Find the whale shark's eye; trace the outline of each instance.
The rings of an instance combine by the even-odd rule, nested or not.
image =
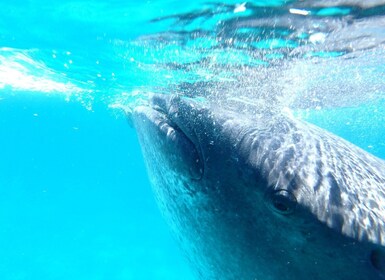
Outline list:
[[[275,190],[269,193],[269,203],[271,208],[276,212],[280,214],[287,215],[292,214],[294,211],[296,207],[297,203],[297,201],[295,197],[290,191],[280,189],[282,190]]]
[[[385,252],[381,251],[383,250],[376,249],[372,251],[370,258],[372,264],[379,272],[384,273],[385,273]]]

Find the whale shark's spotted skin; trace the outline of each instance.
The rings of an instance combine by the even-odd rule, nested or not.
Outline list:
[[[213,104],[172,96],[154,96],[148,106],[137,107],[132,114],[155,193],[163,213],[200,279],[250,279],[273,280],[331,279],[340,280],[385,279],[385,162],[377,158],[348,142],[322,129],[281,113],[266,112],[244,113],[222,108]]]

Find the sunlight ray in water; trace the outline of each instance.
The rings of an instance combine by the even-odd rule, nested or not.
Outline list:
[[[7,89],[11,91],[30,91],[35,92],[63,94],[64,95],[78,94],[87,91],[79,87],[70,81],[62,74],[53,69],[49,69],[44,63],[35,60],[28,54],[37,50],[32,50],[26,51],[6,48],[2,48],[0,51],[0,89]]]

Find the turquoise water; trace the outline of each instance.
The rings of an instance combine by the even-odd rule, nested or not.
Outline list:
[[[385,158],[385,28],[384,24],[385,4],[381,1],[334,1],[330,4],[314,1],[284,1],[220,2],[163,0],[159,1],[53,1],[39,0],[11,1],[1,0],[0,5],[0,218],[0,280],[27,279],[193,279],[190,270],[157,209],[151,190],[135,133],[119,108],[144,102],[150,93],[175,93],[191,96],[205,96],[221,103],[232,98],[256,101],[260,104],[288,109],[298,116],[336,133],[377,156]]]
[[[117,118],[103,106],[96,106],[92,112],[75,102],[66,102],[58,98],[39,97],[29,93],[19,93],[20,95],[2,100],[0,128],[2,155],[0,163],[0,225],[0,279],[180,279],[178,275],[189,275],[189,271],[182,259],[155,205],[145,171],[136,137],[123,118]]]

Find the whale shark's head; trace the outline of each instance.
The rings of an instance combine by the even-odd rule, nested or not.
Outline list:
[[[349,153],[365,153],[346,142],[321,130],[278,114],[274,115],[262,113],[251,116],[232,110],[225,110],[202,101],[172,96],[159,95],[152,97],[150,105],[137,107],[132,116],[137,131],[152,184],[161,210],[200,278],[205,279],[278,279],[282,280],[321,279],[384,279],[385,263],[383,228],[383,215],[378,217],[382,206],[377,210],[365,212],[369,205],[353,205],[357,203],[365,204],[358,189],[362,183],[357,181],[357,185],[347,186],[354,176],[347,180],[340,178],[346,172],[335,161],[352,161],[356,158]],[[370,176],[379,182],[384,179],[374,174],[384,166],[382,162],[367,155],[358,154],[359,158],[374,164],[370,169]],[[333,159],[333,165],[326,162],[330,156],[345,156]],[[338,153],[324,143],[334,142]],[[365,181],[365,172],[360,172],[361,179]],[[345,169],[354,168],[356,162]]]

